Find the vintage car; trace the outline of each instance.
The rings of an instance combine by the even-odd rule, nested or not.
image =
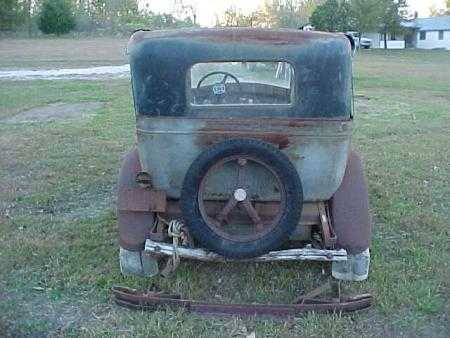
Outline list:
[[[360,155],[350,147],[353,124],[352,43],[346,35],[306,31],[239,28],[217,28],[158,31],[138,31],[133,34],[127,47],[130,64],[136,122],[137,144],[124,158],[118,184],[118,212],[121,272],[126,275],[155,276],[162,261],[169,261],[163,271],[172,270],[181,258],[209,261],[246,260],[252,261],[313,260],[332,262],[332,276],[341,280],[360,281],[366,279],[369,271],[371,230],[367,190]]]

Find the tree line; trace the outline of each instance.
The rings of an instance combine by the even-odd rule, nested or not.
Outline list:
[[[310,17],[316,7],[324,1],[321,0],[265,0],[259,9],[248,14],[244,14],[235,7],[229,7],[222,16],[216,18],[216,26],[243,26],[252,27],[275,28],[298,28],[308,23]]]
[[[157,14],[147,10],[139,10],[137,0],[0,0],[0,32],[27,32],[29,36],[41,32],[45,34],[65,34],[72,30],[79,32],[116,34],[125,33],[127,34],[138,28],[157,29],[187,27],[196,25],[195,20],[195,15],[189,6],[180,6],[177,16],[170,14]]]
[[[389,33],[399,33],[402,29],[400,22],[406,18],[407,10],[406,0],[284,0],[265,1],[263,6],[258,10],[249,14],[244,14],[232,7],[227,10],[222,18],[217,20],[217,26],[241,26],[289,28],[300,28],[308,24],[312,25],[317,30],[335,32],[357,31],[361,34],[369,32],[379,32],[385,35]]]
[[[196,10],[191,6],[185,6],[181,0],[177,1],[178,7],[175,14],[156,14],[148,10],[139,10],[137,0],[0,0],[0,31],[15,31],[22,30],[32,34],[36,32],[63,34],[71,30],[82,32],[128,33],[138,28],[155,29],[196,26]],[[385,35],[401,31],[400,23],[406,16],[406,0],[264,0],[259,9],[251,13],[243,13],[234,7],[228,8],[223,14],[216,18],[216,26],[237,26],[287,28],[299,28],[310,23],[315,29],[334,32],[341,31],[356,31],[361,33],[377,31]]]
[[[404,30],[400,23],[407,18],[407,5],[406,0],[327,0],[326,2],[318,6],[313,13],[310,19],[311,24],[317,29],[327,31],[335,32],[358,31],[360,38],[364,33],[371,32],[378,32],[383,34],[386,46],[387,35],[400,33]]]

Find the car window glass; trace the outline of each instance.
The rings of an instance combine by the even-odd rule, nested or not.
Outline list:
[[[190,68],[190,85],[188,89],[188,96],[192,105],[247,105],[270,104],[291,104],[292,99],[294,71],[292,65],[286,62],[210,62],[196,64]]]

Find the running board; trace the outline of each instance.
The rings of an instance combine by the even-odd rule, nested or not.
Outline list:
[[[283,261],[295,261],[302,260],[325,261],[329,262],[338,261],[347,261],[347,253],[345,249],[333,250],[326,250],[311,248],[290,249],[286,250],[273,251],[261,256],[250,259],[235,260],[231,259],[227,259],[220,255],[200,248],[190,248],[182,246],[178,246],[176,250],[179,257],[189,259],[211,262],[244,261],[262,262]],[[145,245],[145,252],[149,254],[154,254],[166,256],[174,256],[174,248],[172,244],[161,242],[157,242],[147,239]]]

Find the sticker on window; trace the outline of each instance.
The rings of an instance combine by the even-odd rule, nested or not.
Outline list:
[[[291,104],[293,91],[292,89],[294,74],[293,68],[288,62],[211,62],[209,63],[199,63],[191,67],[190,74],[190,86],[188,96],[192,105],[276,105]]]

